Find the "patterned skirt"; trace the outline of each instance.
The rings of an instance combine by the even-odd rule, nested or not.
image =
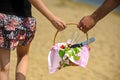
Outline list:
[[[0,48],[5,48],[10,50],[14,50],[18,45],[24,46],[30,43],[33,39],[35,34],[36,28],[36,22],[35,18],[31,17],[18,17],[14,15],[8,15],[1,13],[0,14]]]

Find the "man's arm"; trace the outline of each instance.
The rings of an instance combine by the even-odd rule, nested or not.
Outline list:
[[[105,0],[103,4],[94,12],[90,15],[83,17],[80,21],[78,25],[78,28],[84,32],[86,33],[88,31],[93,27],[94,27],[97,22],[104,17],[110,12],[114,9],[120,5],[120,0]]]
[[[91,15],[94,19],[95,21],[99,21],[101,19],[114,9],[120,5],[120,0],[105,0],[103,4]]]

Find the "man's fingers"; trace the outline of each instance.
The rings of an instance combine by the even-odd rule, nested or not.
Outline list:
[[[81,23],[81,20],[77,26],[80,30],[83,30],[83,23]]]
[[[77,29],[78,27],[81,31],[81,22],[79,22],[77,26]]]
[[[77,26],[79,29],[85,33],[88,31],[88,30],[85,24],[84,24],[81,20]]]

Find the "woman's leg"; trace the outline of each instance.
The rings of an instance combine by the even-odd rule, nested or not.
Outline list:
[[[0,50],[0,80],[9,80],[9,76],[10,62],[10,51],[6,49],[2,48]]]
[[[17,49],[17,60],[16,73],[16,80],[25,80],[28,66],[28,61],[29,53],[28,55],[29,51],[29,48],[30,44],[29,44],[25,46],[18,46]]]

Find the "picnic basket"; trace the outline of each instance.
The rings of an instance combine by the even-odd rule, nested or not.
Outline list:
[[[70,46],[75,44],[73,42],[69,40],[69,41],[57,43],[56,40],[57,36],[59,32],[60,31],[57,31],[54,36],[53,43],[53,45],[49,52],[48,57],[48,62],[49,72],[52,73],[53,73],[65,67],[70,66],[80,66],[85,68],[86,67],[88,62],[90,49],[88,45],[88,33],[85,33],[87,44],[82,46],[81,45],[76,47],[72,47]],[[76,26],[78,24],[72,23],[68,23],[67,26],[72,25],[72,26]]]

